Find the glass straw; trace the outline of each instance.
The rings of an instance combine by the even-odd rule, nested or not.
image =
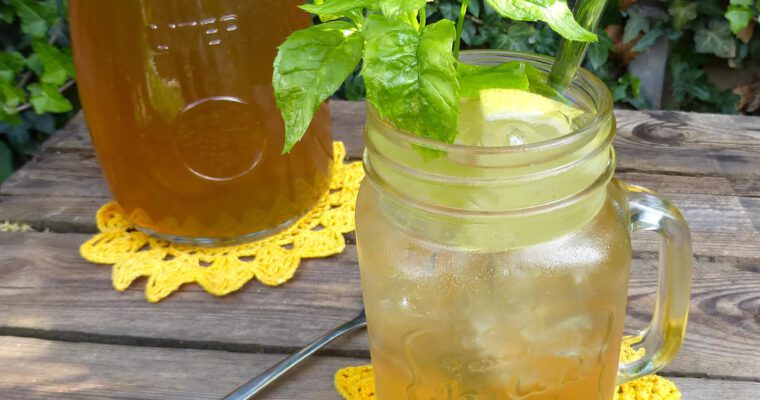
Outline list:
[[[560,43],[556,59],[549,76],[549,83],[557,90],[562,94],[573,79],[584,58],[589,45],[588,42],[569,41],[563,38]],[[603,11],[607,3],[607,0],[577,0],[574,7],[575,11],[574,13],[577,20],[582,27],[592,32],[596,30]]]

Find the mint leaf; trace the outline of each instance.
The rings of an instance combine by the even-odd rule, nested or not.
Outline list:
[[[673,27],[678,30],[684,29],[688,23],[696,19],[697,17],[697,3],[690,0],[676,0],[669,6],[668,11],[672,18]]]
[[[312,4],[303,4],[298,7],[312,14],[318,15],[322,21],[326,22],[348,16],[355,10],[366,7],[371,1],[377,1],[375,0],[317,0]]]
[[[36,53],[43,68],[43,73],[40,78],[42,82],[59,86],[66,82],[67,78],[74,76],[75,71],[71,54],[64,53],[57,48],[42,41],[35,41],[32,45],[34,52]]]
[[[502,16],[517,20],[528,21],[544,21],[556,32],[568,40],[590,42],[597,41],[596,35],[580,26],[575,20],[572,13],[565,0],[485,0],[491,7]]]
[[[732,33],[737,33],[747,27],[752,20],[754,13],[750,7],[745,5],[732,5],[734,4],[728,6],[725,16],[729,22]]]
[[[320,105],[336,91],[358,64],[362,54],[363,44],[361,35],[352,24],[342,21],[333,21],[294,32],[280,47],[274,65],[273,83],[277,105],[285,121],[286,133],[284,152],[288,152],[303,137]]]
[[[366,40],[365,59],[362,73],[366,84],[368,100],[381,116],[390,120],[400,129],[416,134],[449,143],[454,141],[457,129],[459,87],[456,76],[456,63],[452,54],[452,48],[456,33],[454,23],[448,20],[442,20],[426,26],[419,32],[412,26],[399,21],[393,21],[384,16],[375,14],[368,17],[363,33]]]
[[[700,53],[713,54],[722,58],[734,58],[736,55],[736,41],[731,32],[728,21],[714,18],[709,21],[709,28],[702,25],[697,28],[694,39],[696,52]]]
[[[406,13],[418,10],[426,5],[427,0],[380,0],[380,6],[383,14],[392,19],[394,19]]]
[[[459,64],[460,97],[479,98],[481,89],[510,89],[529,90],[529,81],[525,69],[526,64],[514,61],[494,66],[483,66],[467,64]]]
[[[54,113],[58,113],[70,111],[72,109],[72,105],[58,90],[57,86],[49,84],[39,84],[35,83],[28,86],[28,89],[31,95],[30,98],[30,102],[37,114],[42,114],[50,112]]]
[[[15,81],[16,75],[24,69],[25,61],[24,56],[14,50],[9,52],[0,52],[0,83],[10,83]]]
[[[35,1],[23,0],[11,0],[11,3],[18,13],[21,23],[22,32],[36,38],[42,38],[46,36],[49,28],[57,18],[56,0],[39,0]]]

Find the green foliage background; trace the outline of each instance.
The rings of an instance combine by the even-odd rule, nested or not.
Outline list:
[[[645,6],[634,0],[610,0],[597,32],[601,40],[590,47],[585,65],[608,84],[618,105],[641,109],[650,108],[639,92],[639,79],[628,71],[627,60],[646,50],[662,37],[667,37],[671,46],[671,56],[668,62],[669,87],[665,89],[668,99],[663,106],[668,109],[736,114],[739,97],[730,90],[721,90],[709,80],[703,68],[709,64],[723,64],[731,68],[741,69],[753,65],[760,65],[760,31],[757,27],[759,0],[657,0]],[[489,48],[533,52],[555,56],[559,38],[546,24],[508,21],[500,17],[483,0],[471,0],[462,36],[464,48]],[[435,0],[428,8],[428,21],[443,19],[457,20],[462,0]],[[361,99],[364,94],[362,78],[356,73],[347,80],[338,96],[349,99]],[[617,31],[622,35],[616,43],[607,31]]]
[[[73,86],[74,70],[68,36],[67,16],[67,2],[63,0],[0,0],[0,182],[6,178],[12,171],[36,153],[40,144],[70,117],[75,105],[64,95]]]
[[[611,0],[598,31],[600,41],[590,47],[585,66],[606,81],[619,105],[637,108],[649,108],[639,92],[639,80],[628,71],[627,60],[651,47],[660,37],[667,37],[671,45],[671,56],[668,62],[668,99],[664,106],[669,109],[704,112],[737,113],[738,96],[730,90],[721,90],[709,80],[704,69],[706,65],[721,65],[738,70],[760,65],[760,31],[757,27],[759,0],[656,0],[645,6],[641,0]],[[38,151],[39,144],[69,119],[78,106],[73,88],[75,73],[71,56],[67,18],[67,0],[0,0],[0,182]],[[491,48],[533,52],[554,56],[559,38],[545,24],[507,21],[500,17],[481,0],[471,0],[463,33],[464,48]],[[428,20],[457,19],[462,0],[434,0],[428,7]],[[363,78],[355,72],[345,81],[337,97],[352,99],[364,98]],[[752,93],[760,103],[760,75],[757,92]]]

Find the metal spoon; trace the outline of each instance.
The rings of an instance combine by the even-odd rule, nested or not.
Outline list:
[[[296,353],[283,360],[277,364],[251,380],[226,396],[223,400],[247,400],[252,398],[270,384],[294,367],[320,349],[343,335],[361,328],[365,327],[367,323],[364,308],[363,310],[352,320],[341,325]]]

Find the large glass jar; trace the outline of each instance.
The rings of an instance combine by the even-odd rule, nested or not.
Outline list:
[[[367,178],[360,191],[357,207],[357,236],[362,286],[378,400],[419,399],[612,400],[615,384],[658,370],[672,359],[682,343],[688,310],[691,270],[689,229],[678,211],[658,195],[613,179],[615,160],[612,145],[615,127],[611,96],[605,85],[587,71],[580,71],[568,93],[569,99],[592,114],[572,134],[539,143],[508,147],[476,147],[443,144],[399,131],[378,117],[370,106],[365,134]],[[659,295],[652,324],[638,338],[647,355],[636,361],[618,366],[624,322],[632,251],[630,235],[633,230],[653,230],[662,236]],[[500,52],[465,52],[462,61],[487,66],[520,59],[548,72],[553,60],[539,56]]]
[[[288,225],[311,208],[327,189],[332,155],[329,114],[326,106],[319,112],[306,136],[289,154],[283,155],[284,124],[275,103],[271,80],[276,48],[293,31],[311,25],[309,15],[297,9],[301,0],[70,0],[70,18],[79,89],[94,145],[111,192],[131,221],[142,230],[173,240],[205,244],[218,244],[261,236]]]

